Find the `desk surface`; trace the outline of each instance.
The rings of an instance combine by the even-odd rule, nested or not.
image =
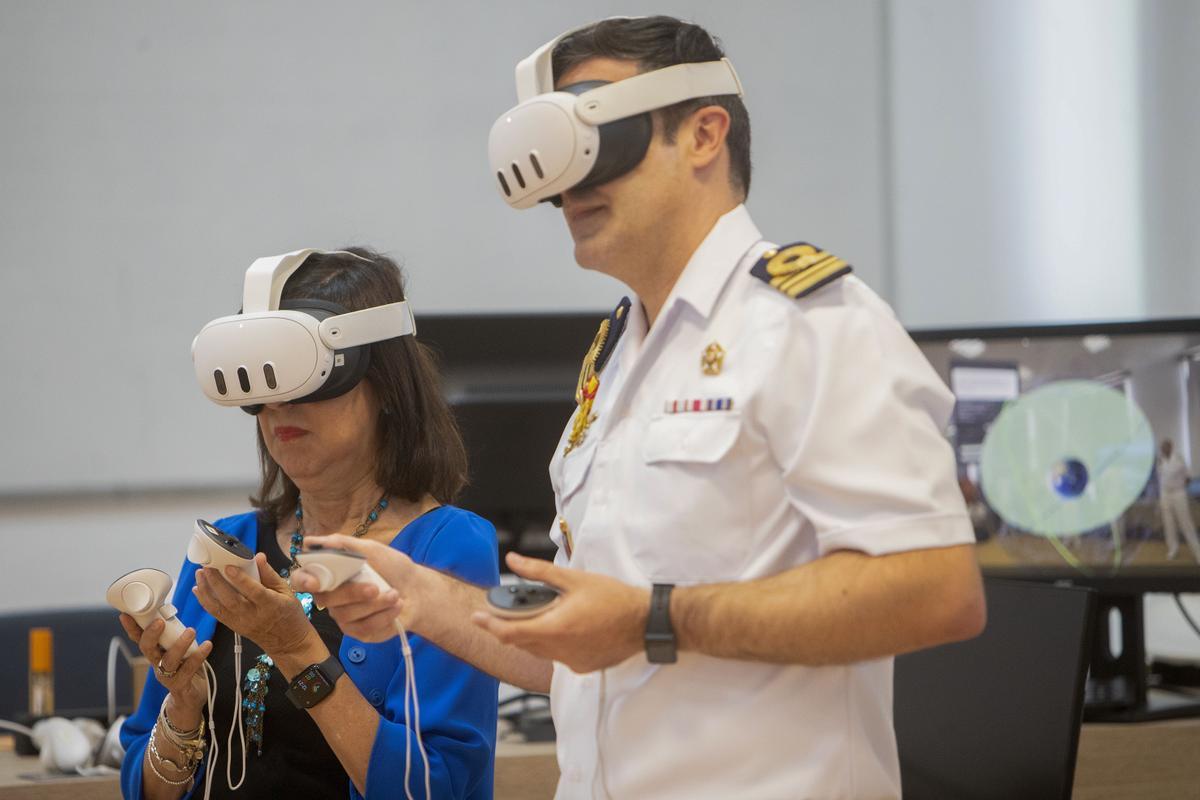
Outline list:
[[[46,780],[31,780],[23,776],[29,774],[43,774],[43,768],[35,756],[18,756],[12,749],[12,737],[0,735],[0,800],[120,800],[121,796],[117,777],[84,778],[80,777]]]
[[[1200,719],[1134,724],[1085,724],[1081,733],[1073,796],[1074,800],[1200,800]],[[121,796],[116,778],[67,778],[51,781],[31,781],[19,776],[42,771],[37,758],[16,756],[11,750],[11,739],[0,736],[0,800],[115,800]],[[495,800],[547,800],[553,796],[558,773],[553,743],[499,743],[497,753]]]
[[[1135,724],[1088,723],[1082,726],[1072,800],[1200,800],[1200,718]]]

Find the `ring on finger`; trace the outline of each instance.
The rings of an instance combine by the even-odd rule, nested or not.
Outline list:
[[[175,670],[168,670],[162,665],[163,658],[160,658],[155,668],[160,677],[169,679],[174,677],[178,673],[178,668]]]

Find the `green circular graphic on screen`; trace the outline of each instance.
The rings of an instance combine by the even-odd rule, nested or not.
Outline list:
[[[1046,536],[1077,534],[1106,525],[1121,515],[1141,494],[1151,474],[1155,455],[1154,437],[1149,422],[1136,403],[1121,392],[1091,381],[1071,380],[1046,384],[1006,405],[989,428],[983,442],[980,468],[982,489],[989,504],[1011,527]]]

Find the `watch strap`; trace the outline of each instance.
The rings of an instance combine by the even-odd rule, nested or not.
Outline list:
[[[290,683],[286,696],[297,708],[304,709],[312,708],[331,694],[337,682],[346,671],[335,653],[321,662],[310,665],[300,672]]]
[[[675,663],[677,659],[675,634],[670,619],[670,596],[674,584],[654,584],[652,588],[650,609],[647,621],[644,638],[645,651],[649,662],[658,664]]]

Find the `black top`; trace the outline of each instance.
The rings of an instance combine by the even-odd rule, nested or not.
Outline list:
[[[265,700],[262,752],[260,757],[254,744],[247,742],[246,775],[244,784],[234,793],[229,790],[226,778],[227,739],[234,706],[234,638],[231,630],[218,623],[209,660],[217,675],[218,691],[215,711],[216,735],[221,750],[213,779],[212,798],[336,798],[343,800],[349,793],[349,778],[318,727],[307,712],[296,708],[285,696],[289,685],[277,668],[272,668]],[[277,572],[288,566],[289,558],[278,546],[275,523],[259,520],[257,551],[266,554],[268,562]],[[331,653],[337,655],[343,634],[327,612],[313,609],[312,623]],[[242,673],[237,682],[242,685],[247,670],[254,666],[262,650],[249,639],[243,638]],[[231,774],[235,782],[241,772],[241,749],[238,734],[234,731]]]

